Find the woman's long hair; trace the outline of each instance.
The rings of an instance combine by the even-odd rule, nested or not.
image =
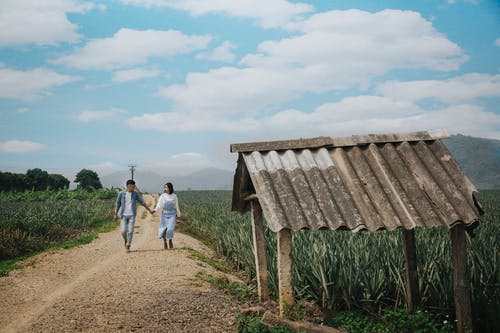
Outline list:
[[[169,182],[167,182],[164,186],[164,192],[164,193],[173,194],[174,192],[173,184]],[[168,192],[167,189],[165,189],[166,186],[168,188]]]

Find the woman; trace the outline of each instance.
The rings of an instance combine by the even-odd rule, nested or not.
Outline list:
[[[177,198],[172,183],[169,182],[164,185],[164,191],[159,198],[158,202],[155,209],[154,208],[153,213],[159,209],[163,207],[158,233],[159,239],[163,239],[164,245],[164,249],[173,248],[173,234],[176,224],[176,216],[180,217],[181,215]],[[167,245],[167,239],[168,241],[168,248]]]

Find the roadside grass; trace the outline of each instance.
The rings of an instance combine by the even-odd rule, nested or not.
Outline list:
[[[196,279],[207,282],[217,289],[221,290],[241,301],[250,301],[252,302],[256,300],[256,292],[248,284],[236,281],[231,281],[225,275],[215,276],[202,271],[198,271],[195,276]],[[275,328],[266,326],[261,323],[261,315],[257,314],[238,314],[235,319],[238,327],[237,330],[238,333],[289,333],[294,332],[283,326],[280,326]],[[191,248],[182,248],[189,253],[188,257],[194,259],[201,261],[213,267],[219,271],[228,274],[235,274],[234,269],[223,260],[216,258],[211,258],[200,252]]]
[[[0,261],[0,277],[8,275],[10,271],[21,268],[17,263],[42,253],[52,251],[63,249],[68,249],[87,244],[99,237],[99,233],[106,233],[113,230],[117,227],[116,221],[110,220],[104,220],[95,222],[91,231],[87,231],[74,238],[61,242],[55,243],[42,250],[18,257]]]
[[[192,259],[195,259],[203,262],[226,274],[234,274],[233,268],[222,259],[214,258],[209,257],[199,251],[195,250],[194,249],[186,247],[182,249],[185,250],[189,253],[188,257]]]
[[[214,276],[206,273],[202,271],[196,273],[195,277],[201,280],[205,281],[209,283],[216,288],[225,292],[241,301],[253,299],[255,295],[254,291],[248,287],[245,283],[234,281],[229,280],[226,276],[222,275],[218,276]]]

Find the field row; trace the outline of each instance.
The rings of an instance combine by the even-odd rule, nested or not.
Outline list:
[[[74,238],[92,229],[98,224],[107,219],[111,219],[115,201],[116,191],[110,199],[110,194],[106,192],[84,193],[72,193],[65,190],[53,193],[43,192],[29,192],[14,194],[0,194],[0,260],[10,259],[41,250],[53,244]]]
[[[334,310],[361,309],[369,313],[381,313],[382,308],[404,306],[406,301],[404,258],[402,252],[401,230],[385,231],[375,233],[336,231],[294,231],[292,247],[294,293],[297,298],[311,300],[325,308]],[[231,191],[190,191],[178,193],[183,210],[189,221],[188,230],[193,233],[204,235],[215,249],[230,259],[237,269],[248,270],[254,278],[255,267],[252,244],[250,216],[231,212]],[[486,191],[480,194],[480,200],[486,213],[474,237],[468,239],[468,257],[472,290],[473,313],[476,328],[500,327],[498,316],[500,312],[500,273],[499,269],[500,229],[500,191]],[[449,231],[443,228],[416,229],[419,283],[423,307],[443,317],[442,321],[449,321],[453,314],[453,288]],[[277,287],[276,250],[276,237],[268,228],[265,234],[269,276],[271,291],[276,298]]]

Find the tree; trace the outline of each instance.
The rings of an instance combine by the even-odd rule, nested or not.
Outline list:
[[[0,172],[0,192],[5,191],[3,192],[13,191],[20,192],[28,190],[39,190],[43,191],[48,189],[55,190],[64,190],[68,189],[70,181],[60,174],[49,174],[45,171],[38,168],[28,170],[26,174],[22,174],[7,172]]]
[[[81,188],[85,190],[92,191],[90,190],[102,189],[102,185],[96,172],[91,170],[86,169],[82,169],[77,173],[76,177],[75,182],[78,183],[77,188]]]
[[[46,190],[49,185],[49,176],[47,172],[39,168],[35,168],[33,169],[29,169],[26,173],[29,183],[30,184],[32,189],[37,191],[40,190]]]
[[[65,190],[69,188],[70,181],[66,178],[63,176],[59,174],[49,174],[49,180],[50,188],[54,190],[64,189]]]

